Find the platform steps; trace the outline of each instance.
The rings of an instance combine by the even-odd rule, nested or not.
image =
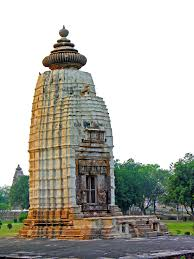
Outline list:
[[[45,221],[45,223],[42,219],[41,221],[37,220],[26,220],[24,223],[24,227],[20,231],[19,236],[22,238],[47,238],[68,239],[75,239],[77,240],[84,239],[83,233],[82,233],[81,229],[76,229],[73,227],[73,223],[72,221],[67,219],[65,221],[64,219],[61,221],[55,220]]]
[[[148,221],[144,220],[137,220],[136,222],[136,226],[138,230],[139,237],[156,237],[158,236],[158,232],[157,229],[153,229],[149,223]]]

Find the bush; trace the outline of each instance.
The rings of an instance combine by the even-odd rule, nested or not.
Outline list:
[[[12,228],[12,224],[10,223],[9,224],[8,222],[7,227],[9,230]]]
[[[14,218],[13,222],[14,220],[14,223],[17,223],[17,218]]]
[[[0,226],[2,226],[2,224],[3,224],[1,220],[0,221]]]
[[[181,231],[180,230],[176,230],[177,235],[181,234]]]
[[[19,222],[21,222],[21,223],[26,219],[28,214],[24,212],[22,212],[19,216]]]
[[[191,232],[187,231],[186,230],[185,235],[190,235],[190,233]]]

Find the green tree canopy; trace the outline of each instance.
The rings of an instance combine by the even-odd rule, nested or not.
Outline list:
[[[178,204],[182,204],[185,208],[188,214],[193,216],[194,218],[194,156],[193,154],[187,153],[184,157],[172,165],[172,174],[169,180],[167,191],[167,197],[168,201],[174,202]]]
[[[9,197],[10,187],[8,186],[4,186],[0,187],[0,210],[4,210],[9,209]]]
[[[146,209],[152,205],[155,207],[155,203],[164,192],[165,190],[164,185],[169,172],[160,168],[158,164],[149,164],[145,165],[140,163],[135,162],[133,159],[130,159],[125,162],[121,164],[117,159],[115,162],[115,168],[116,202],[119,207],[125,212],[127,210],[133,205],[137,206],[141,209],[142,213],[146,214]]]
[[[15,184],[13,184],[10,190],[10,196],[9,194],[10,202],[10,203],[13,208],[17,208],[26,209],[29,207],[29,176],[24,175],[24,176],[19,177]]]
[[[132,205],[136,203],[139,198],[139,187],[138,180],[137,173],[141,165],[137,163],[135,163],[133,159],[129,159],[129,160],[123,163],[124,164],[121,163],[117,160],[115,164],[115,184],[116,188],[115,193],[116,199],[116,203],[124,212],[128,210]]]

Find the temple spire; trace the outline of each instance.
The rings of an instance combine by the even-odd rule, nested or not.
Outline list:
[[[59,31],[59,35],[62,37],[57,41],[57,43],[53,45],[54,49],[55,50],[51,51],[50,55],[45,57],[42,62],[45,67],[49,67],[52,70],[57,69],[70,68],[74,68],[79,69],[86,64],[87,60],[85,56],[79,53],[74,47],[75,46],[71,41],[66,38],[68,36],[69,32],[65,27],[63,24],[63,28]]]
[[[16,183],[19,177],[23,176],[23,174],[24,176],[23,171],[19,164],[18,165],[15,171],[15,173],[13,179],[12,185]]]

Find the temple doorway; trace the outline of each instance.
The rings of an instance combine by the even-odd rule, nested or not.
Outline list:
[[[89,213],[95,213],[108,212],[108,206],[110,203],[110,187],[109,164],[109,160],[98,160],[80,159],[77,163],[76,189],[76,194],[77,204],[82,206],[82,212]]]

